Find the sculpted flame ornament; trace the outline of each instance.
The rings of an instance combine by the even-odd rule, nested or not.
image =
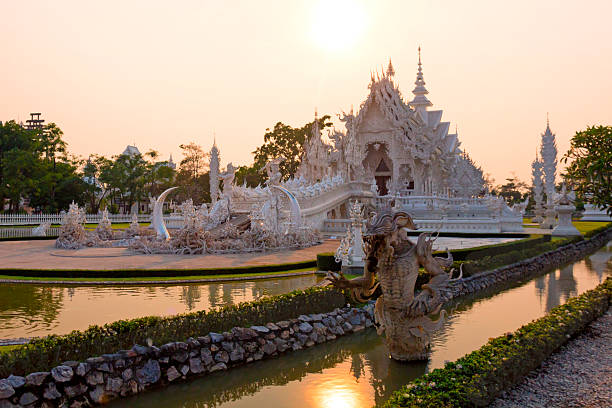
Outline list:
[[[329,273],[327,279],[336,287],[350,290],[353,297],[360,302],[374,295],[376,289],[380,287],[382,293],[376,301],[375,312],[378,333],[385,336],[391,357],[397,361],[426,360],[431,334],[441,327],[445,320],[446,313],[443,309],[437,321],[431,320],[427,315],[438,313],[448,297],[449,282],[462,278],[451,279],[452,271],[448,273],[444,270],[452,265],[453,260],[449,252],[447,258],[432,257],[432,247],[434,240],[429,233],[421,233],[415,245],[408,237],[404,229],[417,229],[407,212],[389,210],[375,216],[372,222],[368,224],[363,238],[366,260],[363,277],[348,280],[341,274]],[[415,286],[421,266],[431,277],[428,283],[423,285],[420,292],[415,295]]]

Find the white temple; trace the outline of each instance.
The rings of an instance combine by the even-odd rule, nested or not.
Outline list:
[[[418,69],[412,100],[406,102],[394,80],[394,69],[390,60],[386,72],[372,75],[368,95],[357,112],[339,115],[346,130],[330,132],[329,137],[333,145],[324,140],[318,125],[316,112],[311,137],[306,141],[301,163],[295,179],[280,183],[298,202],[304,222],[327,233],[344,232],[350,223],[348,211],[350,200],[358,200],[372,207],[402,207],[411,214],[420,229],[454,232],[522,232],[522,212],[520,208],[510,209],[501,197],[486,196],[483,173],[461,148],[457,133],[449,133],[450,123],[442,121],[442,110],[430,110],[432,104],[427,97],[419,49]],[[238,213],[249,211],[266,197],[268,187],[249,188],[236,185],[233,189],[232,211]]]

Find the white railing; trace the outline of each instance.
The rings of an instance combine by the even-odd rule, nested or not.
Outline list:
[[[61,224],[63,214],[58,213],[54,214],[0,214],[0,225],[38,225],[48,222],[52,224]],[[132,218],[131,214],[109,214],[108,218],[113,223],[127,223],[131,222]],[[102,218],[102,214],[87,214],[86,219],[87,223],[92,223],[96,224],[100,222]],[[139,214],[138,217],[139,222],[150,222],[151,216],[147,214]]]
[[[28,238],[33,236],[32,233],[34,228],[27,227],[15,228],[5,227],[0,229],[0,238]],[[46,236],[59,236],[60,227],[51,227],[46,230]]]

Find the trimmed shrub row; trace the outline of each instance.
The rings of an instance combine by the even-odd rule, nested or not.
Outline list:
[[[602,226],[587,232],[584,235],[585,238],[590,238],[598,234],[599,233],[604,231],[612,227],[612,222],[611,222]]]
[[[467,277],[483,271],[494,269],[502,266],[511,264],[528,258],[533,257],[545,252],[554,250],[562,246],[581,241],[583,237],[578,237],[580,236],[553,241],[538,241],[527,246],[522,246],[518,249],[500,253],[493,256],[484,256],[479,259],[474,259],[463,261],[459,261],[455,260],[454,267],[458,269],[462,264],[463,270],[463,276]]]
[[[17,276],[44,277],[85,278],[115,278],[148,277],[205,276],[224,274],[244,274],[270,272],[284,271],[288,271],[313,267],[317,265],[315,260],[290,263],[250,266],[231,268],[176,269],[134,269],[112,270],[81,270],[57,269],[53,270],[45,269],[0,269],[0,275]]]
[[[331,252],[321,253],[317,255],[317,259],[316,264],[318,271],[341,271],[341,262],[336,262],[335,258],[335,254]]]
[[[115,352],[120,349],[129,349],[135,344],[163,344],[181,339],[200,336],[212,332],[223,332],[235,327],[248,327],[259,324],[290,319],[303,314],[322,313],[342,307],[347,303],[344,294],[331,288],[310,288],[305,290],[223,307],[223,308],[165,317],[154,316],[128,320],[121,320],[101,326],[93,326],[83,331],[74,331],[66,335],[52,335],[34,340],[10,353],[0,353],[0,379],[11,374],[20,375],[40,371],[47,371],[65,361],[78,361],[94,356]]]
[[[565,304],[552,309],[547,315],[522,327],[515,332],[506,334],[491,340],[481,348],[445,366],[417,379],[393,394],[384,406],[388,408],[393,407],[476,407],[488,405],[502,392],[518,383],[526,375],[541,364],[546,358],[608,309],[612,295],[612,279],[608,278],[596,288],[570,300]]]
[[[472,248],[456,249],[450,251],[455,261],[473,260],[489,256],[490,257],[512,251],[520,251],[545,242],[550,242],[552,236],[548,235],[534,235],[528,238],[504,243],[498,244],[494,244]],[[433,254],[440,256],[445,256],[446,251],[437,251]]]

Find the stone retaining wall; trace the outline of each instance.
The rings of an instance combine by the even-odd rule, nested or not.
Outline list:
[[[246,328],[234,328],[229,332],[215,333],[181,342],[168,343],[160,347],[135,345],[132,349],[90,358],[84,362],[68,361],[48,372],[31,373],[25,377],[13,376],[0,380],[0,408],[9,408],[21,406],[34,407],[83,407],[102,404],[116,398],[140,393],[148,389],[193,377],[197,377],[308,347],[335,339],[339,336],[360,331],[373,325],[373,304],[362,308],[343,308],[324,314],[303,315],[295,319]]]
[[[450,296],[447,300],[474,293],[481,290],[510,282],[525,280],[541,274],[548,270],[555,268],[567,263],[579,260],[605,245],[612,237],[612,228],[596,235],[590,239],[571,244],[565,245],[555,250],[502,267],[488,271],[482,272],[455,282],[451,287]]]

